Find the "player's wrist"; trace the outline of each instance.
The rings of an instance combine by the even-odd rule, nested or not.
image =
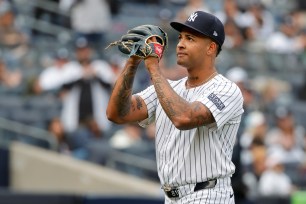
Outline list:
[[[149,56],[151,57],[148,57],[144,60],[146,68],[147,68],[150,73],[154,72],[154,71],[159,69],[159,58],[153,56]]]
[[[130,63],[132,65],[138,66],[140,63],[142,59],[143,58],[141,58],[137,56],[132,56],[128,58],[128,63]]]

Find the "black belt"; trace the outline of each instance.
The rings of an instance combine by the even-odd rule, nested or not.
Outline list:
[[[200,190],[212,188],[217,184],[217,179],[213,179],[208,181],[196,183],[196,184],[193,191],[195,192]],[[163,189],[166,195],[170,198],[178,198],[179,196],[179,187],[173,187],[163,186]]]

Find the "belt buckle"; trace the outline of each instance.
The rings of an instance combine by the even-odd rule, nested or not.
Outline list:
[[[171,189],[170,185],[166,184],[161,188],[166,192],[167,192],[171,191],[172,187]]]
[[[169,198],[178,198],[179,196],[179,190],[180,189],[171,187],[167,184],[165,184],[162,188],[166,194]]]

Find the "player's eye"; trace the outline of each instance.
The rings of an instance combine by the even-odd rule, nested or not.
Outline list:
[[[189,41],[194,41],[194,39],[193,38],[188,36],[187,39]]]

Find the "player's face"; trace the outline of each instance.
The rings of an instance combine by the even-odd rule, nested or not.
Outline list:
[[[209,50],[211,46],[210,46],[213,42],[211,39],[207,38],[202,35],[189,29],[187,30],[188,29],[184,30],[179,34],[177,48],[176,46],[177,60],[177,64],[187,68],[201,67],[201,66],[208,58],[207,59],[208,50]]]

